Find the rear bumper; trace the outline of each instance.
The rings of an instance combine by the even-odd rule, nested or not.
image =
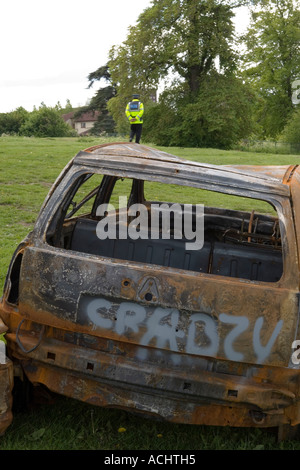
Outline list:
[[[271,427],[286,424],[294,425],[300,423],[298,398],[289,383],[295,384],[298,379],[299,372],[274,368],[263,368],[236,366],[234,374],[223,362],[196,357],[190,357],[147,348],[147,360],[142,359],[144,351],[131,345],[97,338],[92,336],[46,328],[42,337],[38,331],[27,330],[25,326],[18,339],[16,333],[7,334],[9,353],[19,360],[28,378],[33,384],[42,383],[54,392],[99,406],[116,407],[158,417],[167,421],[194,424],[264,427]]]

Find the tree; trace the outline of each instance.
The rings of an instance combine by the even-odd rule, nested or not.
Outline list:
[[[234,82],[238,88],[239,92],[247,94],[242,85],[235,80],[235,70],[237,62],[237,55],[234,44],[233,8],[245,2],[210,0],[153,0],[152,5],[141,14],[136,25],[130,28],[126,41],[120,46],[111,48],[108,65],[111,77],[117,88],[117,95],[109,101],[108,106],[120,130],[124,122],[124,109],[128,100],[133,92],[140,92],[143,101],[147,103],[144,130],[144,137],[152,135],[152,142],[162,141],[171,142],[173,136],[182,137],[178,145],[199,145],[208,141],[215,145],[230,145],[217,137],[221,127],[224,131],[229,117],[222,114],[214,117],[219,122],[218,126],[210,124],[209,138],[201,136],[209,119],[213,116],[213,106],[218,107],[217,98],[223,103],[222,97],[213,87],[217,82],[227,89],[226,93],[230,103],[234,106],[234,88],[230,85]],[[159,105],[149,108],[151,102],[148,97],[160,83],[170,79],[170,85],[161,96]],[[234,119],[232,128],[241,122],[235,111],[229,115]],[[220,115],[224,117],[224,124],[220,125]],[[203,115],[205,108],[210,117]],[[157,123],[150,122],[150,115]],[[242,135],[239,130],[234,135]],[[162,140],[162,128],[165,136]],[[213,136],[213,128],[215,132],[215,142]],[[197,115],[198,122],[193,122]],[[224,86],[228,79],[228,87]]]
[[[292,94],[292,82],[300,76],[300,19],[299,2],[291,0],[270,0],[259,2],[261,9],[252,11],[252,22],[248,32],[244,39],[247,49],[243,62],[244,76],[257,92],[257,121],[261,124],[261,137],[275,137],[281,132],[291,116],[293,111]]]
[[[88,88],[92,87],[95,81],[99,81],[104,80],[108,85],[100,88],[92,98],[90,102],[87,106],[81,108],[76,114],[77,117],[88,111],[100,111],[99,117],[93,127],[92,132],[96,134],[103,132],[114,132],[115,128],[115,123],[107,107],[108,101],[115,96],[116,92],[116,87],[112,84],[108,64],[100,67],[95,71],[89,74],[88,77],[89,83]]]
[[[117,84],[119,95],[130,94],[136,90],[151,91],[157,87],[159,82],[170,76],[179,77],[187,83],[190,93],[197,93],[200,87],[201,79],[215,67],[215,58],[219,58],[220,67],[224,70],[232,70],[235,62],[235,55],[232,45],[234,29],[232,21],[233,15],[232,9],[226,3],[213,0],[200,1],[196,0],[153,0],[152,5],[141,14],[136,25],[130,28],[126,41],[119,47],[113,47],[110,52],[109,68],[113,82]]]

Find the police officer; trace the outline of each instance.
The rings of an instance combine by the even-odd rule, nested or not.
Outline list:
[[[130,123],[130,141],[131,143],[135,135],[135,142],[139,144],[142,132],[143,116],[144,112],[144,108],[143,103],[139,100],[140,96],[137,94],[132,95],[132,101],[129,102],[126,107],[125,113]]]

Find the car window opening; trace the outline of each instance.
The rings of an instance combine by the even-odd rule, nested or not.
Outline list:
[[[47,240],[49,244],[61,248],[102,257],[168,267],[182,270],[264,282],[278,282],[283,272],[281,237],[279,222],[273,207],[268,203],[246,198],[180,186],[145,182],[138,180],[123,179],[112,176],[105,176],[93,184],[93,179],[85,176],[70,196],[59,217],[55,217],[48,232]],[[162,237],[163,230],[162,213],[159,214],[159,235],[157,239],[151,237],[151,212],[154,203],[156,208],[163,204],[170,208],[176,203],[182,215],[186,203],[192,208],[192,230],[196,231],[196,204],[204,204],[204,243],[200,250],[189,249],[189,241],[185,237],[179,238],[175,235],[177,227],[176,212],[169,210],[169,239]],[[133,218],[128,210],[134,204],[141,204],[147,209],[149,236],[134,239],[129,236],[120,239],[119,233],[127,231]],[[97,234],[97,225],[102,220],[114,216],[116,223],[116,238],[100,239]],[[100,217],[96,209],[102,204],[110,204]],[[172,199],[172,202],[163,202]]]

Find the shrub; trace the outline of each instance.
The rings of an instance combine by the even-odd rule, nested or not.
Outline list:
[[[32,111],[20,129],[20,134],[25,136],[46,137],[64,137],[73,135],[72,129],[65,123],[58,110],[54,108],[50,108],[43,106],[36,110]]]

